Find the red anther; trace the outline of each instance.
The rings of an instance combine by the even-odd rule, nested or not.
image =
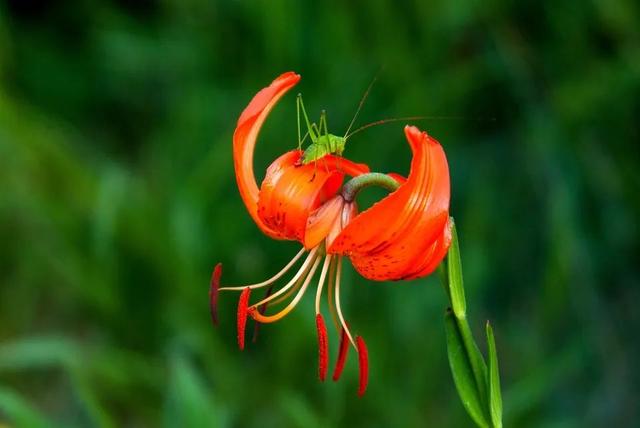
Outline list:
[[[366,345],[363,339],[359,335],[356,338],[356,344],[358,352],[359,364],[359,385],[358,394],[361,398],[363,396],[366,390],[368,382],[368,373],[369,369],[368,364],[368,354]]]
[[[316,316],[316,323],[318,336],[319,356],[319,377],[321,381],[325,381],[328,367],[328,345],[327,332],[325,324],[322,316],[319,312]]]
[[[222,271],[222,264],[218,263],[215,267],[212,274],[209,293],[210,305],[211,320],[214,325],[218,325],[217,303],[218,299],[218,290],[220,282]]]
[[[343,370],[345,364],[349,349],[349,340],[344,327],[341,331],[341,337],[339,349],[338,359],[337,359],[332,378],[334,382],[335,381],[339,380]]]
[[[247,286],[242,292],[239,299],[237,317],[237,329],[238,345],[240,350],[244,350],[245,334],[245,328],[247,319],[248,311],[248,305],[251,289]]]

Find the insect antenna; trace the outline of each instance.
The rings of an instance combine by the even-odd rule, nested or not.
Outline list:
[[[345,133],[344,139],[348,135],[358,116],[371,90],[373,86],[376,82],[383,68],[384,67],[380,67],[380,68],[376,73],[373,78],[362,97],[360,101],[357,109]]]
[[[350,133],[346,134],[344,138],[347,139],[356,134],[366,129],[380,125],[388,123],[396,122],[400,121],[421,120],[449,120],[472,121],[495,121],[495,118],[471,118],[460,116],[407,116],[409,117],[391,118],[383,119],[376,121],[370,123],[362,126]]]

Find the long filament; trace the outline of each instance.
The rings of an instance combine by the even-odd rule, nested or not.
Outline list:
[[[293,287],[288,290],[282,295],[270,303],[271,307],[277,305],[284,301],[288,300],[291,295],[297,292],[302,284],[306,278],[306,273],[309,273],[310,265],[296,282]]]
[[[342,314],[340,303],[340,288],[342,264],[342,256],[338,257],[336,277],[335,294],[336,308],[341,324],[349,339],[352,345],[357,349],[356,345],[353,339],[349,330]]]
[[[301,288],[297,294],[294,298],[284,309],[277,313],[273,315],[269,316],[264,316],[254,309],[250,312],[252,317],[257,321],[264,323],[270,323],[275,322],[287,315],[299,302],[306,290],[315,273],[320,262],[320,258],[316,258],[310,272],[306,278]]]
[[[324,262],[321,272],[316,293],[315,305],[315,309],[316,315],[320,313],[320,302],[322,291],[325,281],[326,276],[332,259],[332,255],[326,254]]]
[[[335,275],[337,262],[337,258],[333,257],[330,267],[328,281],[328,290],[327,297],[328,305],[331,317],[334,325],[336,329],[336,331],[341,332],[341,327],[337,316],[334,299],[333,297],[335,288]]]
[[[223,287],[218,289],[218,291],[226,291],[231,290],[240,291],[248,287],[252,289],[260,288],[269,285],[277,280],[285,274],[298,260],[305,252],[305,248],[302,248],[286,266],[279,272],[271,278],[265,281],[251,285],[241,286]],[[308,257],[311,257],[314,252],[315,251],[311,251]]]
[[[295,284],[301,276],[307,272],[309,264],[315,260],[318,261],[315,256],[317,252],[317,248],[314,248],[309,254],[309,255],[303,264],[300,269],[288,283],[283,287],[275,293],[268,297],[257,303],[252,305],[251,308],[255,308],[263,304],[275,299],[286,292],[290,288],[295,285]]]

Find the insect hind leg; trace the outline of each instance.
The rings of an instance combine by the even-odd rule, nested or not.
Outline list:
[[[325,138],[323,144],[326,146],[324,147],[325,155],[323,158],[323,165],[327,173],[329,172],[328,164],[326,159],[326,155],[330,154],[332,153],[332,149],[329,136],[328,130],[327,119],[327,115],[325,110],[322,110],[320,119],[319,124],[319,128],[322,133],[324,127],[324,136]]]

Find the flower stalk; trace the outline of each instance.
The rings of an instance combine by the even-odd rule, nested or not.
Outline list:
[[[342,189],[342,196],[346,202],[353,202],[359,191],[368,186],[377,186],[382,187],[390,191],[395,191],[400,185],[400,183],[387,174],[372,172],[374,173],[366,173],[353,178],[344,185]]]

